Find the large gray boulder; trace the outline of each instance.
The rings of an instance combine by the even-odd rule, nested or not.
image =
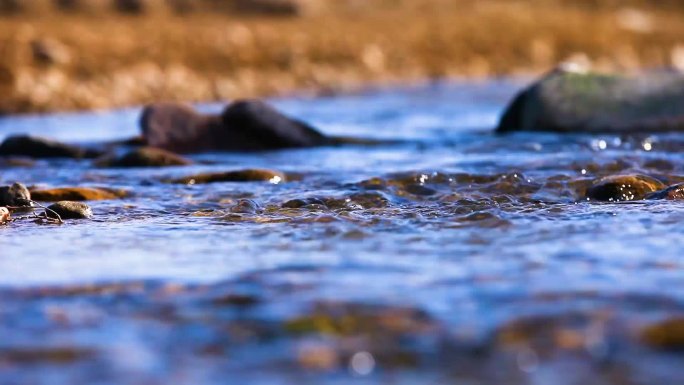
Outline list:
[[[657,72],[626,76],[579,72],[557,69],[518,94],[510,104],[503,115],[497,128],[497,132],[530,131],[541,131],[579,133],[583,132],[598,133],[642,133],[676,131],[684,131],[684,74],[676,72]]]

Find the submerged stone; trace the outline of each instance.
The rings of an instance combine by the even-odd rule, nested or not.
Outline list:
[[[290,200],[283,203],[282,206],[284,208],[296,209],[304,207],[313,205],[318,206],[323,206],[327,208],[325,201],[319,198],[313,197],[308,198],[299,198]]]
[[[10,168],[19,167],[28,168],[33,167],[37,164],[33,159],[21,157],[10,157],[6,158],[0,158],[0,168]]]
[[[171,183],[188,184],[201,184],[223,182],[244,182],[265,181],[276,184],[287,181],[285,174],[277,171],[262,169],[246,169],[244,170],[240,170],[218,173],[203,173],[177,179],[171,181]]]
[[[31,193],[26,186],[20,183],[15,183],[10,186],[6,186],[0,187],[0,206],[25,207],[32,206],[30,201],[32,198]]]
[[[664,188],[666,186],[661,182],[651,177],[635,174],[637,175],[630,175],[610,176],[598,179],[587,191],[586,198],[599,201],[623,201],[642,200],[649,194],[655,192]]]
[[[140,121],[142,133],[148,145],[180,153],[188,153],[214,151],[253,151],[308,147],[332,144],[333,140],[329,139],[307,124],[286,116],[263,102],[256,100],[242,100],[229,104],[220,115],[202,115],[186,104],[162,103],[150,105],[144,109]]]
[[[76,187],[71,187],[69,188],[61,188],[38,190],[33,190],[32,193],[34,200],[45,202],[72,201],[105,200],[111,200],[123,198],[129,194],[123,190]]]
[[[644,199],[653,200],[684,200],[684,183],[679,183],[681,184],[676,184],[659,191],[652,193],[648,194]]]
[[[230,213],[249,214],[253,214],[257,213],[260,209],[259,205],[256,201],[249,199],[240,199],[234,206],[230,208]]]
[[[6,138],[0,145],[0,156],[24,156],[34,158],[73,158],[77,159],[86,158],[93,158],[102,154],[98,151],[92,150],[66,144],[49,139],[24,135],[17,135]]]
[[[684,131],[684,74],[673,72],[648,73],[634,76],[607,75],[592,73],[581,73],[559,69],[552,72],[518,94],[507,108],[498,125],[497,132],[526,131],[580,132],[599,132],[618,133],[633,132]]]
[[[61,201],[48,206],[47,216],[51,218],[56,218],[54,214],[55,213],[61,217],[61,219],[89,219],[93,217],[92,209],[86,204],[81,202],[65,201]]]
[[[96,161],[97,166],[102,167],[124,168],[182,166],[192,164],[192,161],[174,153],[162,149],[150,147],[141,147],[133,150],[119,157],[112,158],[110,157],[101,158]]]
[[[678,318],[674,318],[651,325],[644,330],[641,335],[642,342],[655,349],[666,351],[684,352],[684,319]]]

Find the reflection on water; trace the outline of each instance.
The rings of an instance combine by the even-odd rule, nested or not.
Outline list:
[[[226,375],[241,383],[453,383],[460,379],[468,383],[605,384],[672,383],[682,379],[676,355],[651,349],[662,344],[640,338],[644,326],[683,314],[684,268],[680,259],[684,205],[673,201],[651,201],[605,204],[582,201],[587,186],[597,177],[637,171],[673,184],[682,180],[683,135],[672,134],[637,137],[537,134],[495,135],[491,131],[502,108],[520,84],[492,82],[433,85],[311,100],[289,99],[274,101],[280,109],[317,125],[328,134],[401,140],[387,145],[311,149],[252,154],[205,154],[192,157],[200,165],[162,169],[128,170],[96,169],[86,161],[40,161],[33,167],[0,166],[0,180],[47,186],[107,186],[131,190],[132,198],[91,203],[97,219],[50,227],[22,221],[0,229],[0,337],[0,377],[12,383],[208,383],[225,383]],[[136,109],[109,113],[0,119],[0,139],[10,133],[28,132],[76,142],[91,142],[129,137],[137,132]],[[162,181],[200,172],[233,170],[241,168],[272,168],[297,177],[286,183],[221,183],[191,186],[166,184]]]

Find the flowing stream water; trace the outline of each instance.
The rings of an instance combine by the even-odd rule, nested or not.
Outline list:
[[[331,97],[271,99],[276,108],[319,127],[326,134],[391,140],[387,143],[255,153],[215,153],[190,156],[197,165],[146,169],[103,169],[86,160],[37,161],[33,166],[0,165],[0,186],[13,181],[44,187],[85,186],[124,188],[132,193],[126,199],[90,202],[96,218],[54,226],[20,220],[0,229],[0,384],[447,384],[663,384],[684,381],[680,355],[644,344],[642,332],[650,324],[684,315],[684,264],[681,260],[684,204],[674,201],[586,202],[583,191],[597,177],[635,172],[656,177],[669,184],[684,181],[684,134],[628,136],[523,133],[499,136],[492,131],[507,102],[523,84],[514,80],[430,84]],[[75,143],[92,143],[136,136],[139,109],[106,112],[0,118],[0,140],[11,133],[30,133]],[[275,169],[292,177],[287,181],[177,185],[163,180],[204,172],[249,168]],[[205,111],[219,111],[220,105],[206,105]]]

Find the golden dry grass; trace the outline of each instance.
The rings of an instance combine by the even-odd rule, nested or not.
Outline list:
[[[646,67],[684,66],[684,7],[677,2],[634,1],[629,7],[606,0],[567,2],[548,0],[374,0],[361,7],[335,6],[315,13],[293,17],[247,17],[232,13],[200,11],[183,15],[157,11],[139,17],[108,12],[59,13],[54,11],[29,12],[0,18],[0,110],[8,112],[28,112],[104,108],[139,104],[160,100],[204,101],[299,92],[328,92],[353,89],[370,85],[448,77],[474,77],[539,73],[572,56],[585,55],[600,69],[627,70]]]

